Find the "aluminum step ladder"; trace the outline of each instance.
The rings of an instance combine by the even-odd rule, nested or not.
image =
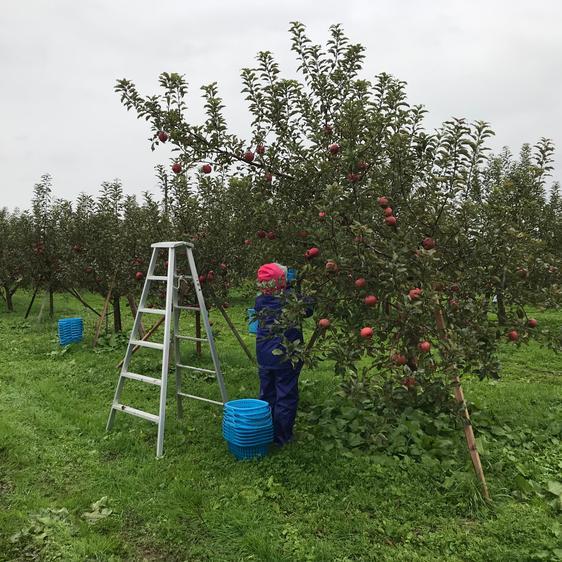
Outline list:
[[[143,418],[158,425],[156,456],[161,457],[163,453],[168,374],[172,342],[174,356],[178,417],[183,417],[183,398],[191,398],[214,404],[222,405],[228,400],[227,393],[201,287],[199,281],[193,253],[193,245],[186,242],[163,242],[152,244],[152,253],[144,286],[117,385],[106,428],[108,432],[113,426],[117,411]],[[121,403],[121,396],[126,379],[130,379],[161,387],[158,414],[153,414]],[[219,386],[222,402],[182,392],[182,370],[214,374]],[[129,367],[132,358],[133,350],[136,346],[160,350],[162,354],[162,365],[160,378],[130,372]],[[204,342],[209,345],[214,369],[207,369],[181,363],[180,344],[182,340]],[[143,340],[139,337],[139,328],[144,314],[164,315],[164,336],[162,344]],[[179,334],[180,313],[184,310],[200,312],[204,327],[206,337],[196,337]],[[151,286],[155,281],[167,284],[165,309],[148,308],[147,301]],[[193,283],[197,298],[198,306],[184,306],[179,304],[179,285],[182,280]],[[177,274],[176,259],[178,250],[186,250],[189,267],[189,275],[183,276]],[[160,252],[167,252],[167,276],[154,275]]]

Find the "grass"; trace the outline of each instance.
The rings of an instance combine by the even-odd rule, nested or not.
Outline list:
[[[560,528],[552,491],[561,479],[562,359],[538,346],[504,348],[504,377],[498,382],[466,381],[466,397],[476,405],[475,421],[494,504],[486,506],[480,498],[466,454],[454,455],[452,464],[368,454],[348,455],[323,449],[322,443],[310,441],[301,429],[294,444],[257,462],[237,462],[228,452],[220,434],[221,408],[187,401],[185,419],[176,420],[171,376],[164,458],[155,460],[156,426],[118,413],[114,431],[106,435],[105,425],[117,378],[116,365],[124,353],[124,342],[105,341],[96,353],[91,348],[94,317],[69,297],[56,297],[57,316],[81,314],[86,320],[86,341],[61,352],[57,343],[55,323],[37,323],[38,301],[29,322],[21,317],[30,295],[17,293],[17,314],[0,313],[0,560],[129,561],[370,561],[489,561],[554,560],[562,558]],[[217,312],[211,312],[230,397],[256,396],[258,377]],[[303,374],[302,411],[336,392],[335,378],[327,365]],[[131,380],[122,401],[156,412],[157,389]],[[219,397],[215,383],[186,378],[185,387],[210,397]],[[156,367],[156,356],[144,350],[136,358],[135,372],[148,373]],[[238,301],[229,309],[236,323],[242,327],[245,302]],[[551,311],[538,316],[540,322],[560,326],[562,315]]]

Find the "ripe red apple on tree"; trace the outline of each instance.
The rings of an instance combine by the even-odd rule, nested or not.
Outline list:
[[[347,177],[347,180],[351,183],[355,183],[360,179],[360,175],[352,172],[349,172],[346,177]]]
[[[326,212],[322,211],[320,211],[318,215],[321,220],[325,219],[327,215]]]
[[[508,335],[509,340],[513,341],[517,341],[519,339],[519,335],[517,331],[515,330],[513,330],[509,332]]]
[[[251,240],[247,239],[244,242],[244,244],[248,246],[251,245]]]
[[[520,267],[516,269],[517,274],[523,279],[525,279],[527,278],[529,273],[527,269],[522,267]]]
[[[308,259],[313,258],[318,256],[320,252],[319,248],[315,247],[312,247],[305,252],[305,257]]]
[[[264,179],[267,183],[271,183],[272,182],[273,176],[270,172],[266,172],[264,175]]]
[[[82,249],[80,245],[79,244],[75,244],[73,247],[73,251],[76,253],[80,253]]]
[[[391,360],[396,364],[402,366],[406,364],[407,363],[407,359],[404,355],[397,353],[396,353],[391,356]]]
[[[338,266],[336,262],[333,260],[328,260],[325,265],[326,272],[327,271],[331,272],[335,272],[338,270]]]
[[[176,174],[180,174],[182,171],[182,167],[180,163],[177,162],[172,165],[172,171]]]
[[[331,155],[337,155],[340,151],[341,148],[339,144],[335,143],[328,145],[328,149]]]
[[[88,266],[84,267],[84,272],[87,273],[91,273],[93,272],[93,268],[91,266]]]
[[[416,300],[421,297],[422,291],[423,293],[422,289],[418,288],[413,288],[408,292],[408,296],[410,300]]]
[[[459,306],[459,301],[455,299],[450,299],[449,302],[449,304],[452,310],[458,310]]]
[[[324,135],[329,136],[333,133],[333,129],[331,125],[329,124],[325,124],[323,128],[323,131]]]
[[[206,163],[201,166],[201,169],[202,173],[206,174],[210,174],[212,171],[212,167],[210,164]]]
[[[385,219],[385,223],[389,226],[395,226],[397,222],[397,220],[395,216],[387,216]]]
[[[388,206],[389,205],[389,201],[387,197],[383,196],[381,196],[377,198],[377,200],[378,204],[383,208]]]
[[[264,230],[259,230],[257,233],[258,238],[262,239],[266,238],[267,234]]]
[[[528,325],[530,328],[534,328],[538,325],[538,321],[536,319],[532,318],[531,317],[528,321]]]
[[[390,207],[386,207],[384,210],[384,216],[388,217],[393,215],[393,209]]]
[[[373,335],[373,329],[370,327],[363,327],[360,331],[360,336],[363,338],[367,339],[372,337]]]
[[[204,284],[207,280],[207,276],[203,274],[200,274],[198,277],[199,282],[200,284]]]
[[[219,267],[220,267],[221,270],[226,271],[227,271],[228,267],[226,263],[220,263]]]
[[[451,292],[455,292],[456,293],[460,291],[460,287],[459,285],[455,283],[456,284],[452,284],[449,289],[450,289]]]
[[[215,276],[215,272],[212,270],[210,270],[207,274],[207,276],[206,277],[209,282],[213,281]]]
[[[256,150],[257,154],[259,155],[263,155],[265,152],[265,146],[261,143],[257,145]]]
[[[372,306],[376,305],[378,301],[378,297],[374,295],[367,295],[364,299],[364,304],[368,306]]]
[[[329,328],[331,323],[330,320],[326,318],[323,318],[319,320],[318,324],[322,329],[326,329]]]
[[[252,162],[254,159],[254,153],[250,150],[248,150],[244,153],[243,157],[246,162]]]
[[[430,250],[436,247],[434,246],[436,245],[434,239],[430,238],[431,237],[427,237],[423,239],[422,244],[423,248],[426,250]]]
[[[267,234],[267,238],[270,240],[272,240],[276,239],[276,235],[275,232],[271,231],[270,230]]]
[[[135,279],[138,281],[141,281],[144,277],[144,273],[141,271],[137,271],[135,275]]]
[[[369,167],[369,165],[367,162],[363,161],[359,161],[356,166],[358,170],[362,171],[366,171]]]
[[[402,380],[402,384],[409,390],[410,390],[415,387],[416,383],[416,381],[415,377],[408,376],[410,377],[406,377]]]
[[[427,341],[423,341],[418,344],[418,348],[424,353],[428,353],[430,351],[431,347],[431,343]]]
[[[357,278],[354,283],[356,288],[362,288],[366,286],[366,279],[361,277],[362,278]]]
[[[165,143],[168,139],[169,137],[167,133],[163,131],[159,131],[158,134],[158,140],[159,138],[160,142]]]

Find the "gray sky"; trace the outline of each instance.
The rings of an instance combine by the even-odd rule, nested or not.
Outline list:
[[[290,20],[303,21],[314,42],[325,42],[330,23],[342,23],[349,38],[366,46],[366,77],[386,71],[408,82],[409,102],[425,104],[429,111],[427,125],[433,127],[451,116],[488,120],[497,134],[492,143],[494,150],[508,144],[516,153],[523,142],[535,142],[542,136],[550,137],[562,149],[562,3],[558,0],[349,0],[207,1],[171,0],[1,0],[0,16],[0,122],[4,133],[0,137],[0,206],[28,207],[34,183],[46,172],[53,174],[55,195],[72,199],[80,192],[96,193],[102,181],[120,177],[128,194],[155,189],[154,164],[168,162],[168,148],[150,152],[147,125],[125,110],[113,90],[116,79],[125,77],[134,81],[143,93],[156,94],[158,73],[172,70],[186,75],[190,84],[193,122],[201,115],[200,85],[217,81],[227,108],[226,114],[233,131],[245,132],[247,120],[239,75],[240,68],[253,65],[257,50],[272,50],[284,71],[293,74],[295,67],[287,31]],[[562,158],[558,152],[555,176],[561,178]]]

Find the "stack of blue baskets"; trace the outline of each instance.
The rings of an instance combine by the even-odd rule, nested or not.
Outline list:
[[[58,332],[60,344],[62,347],[73,343],[82,341],[83,337],[83,322],[82,318],[66,318],[58,321]]]
[[[223,428],[223,435],[228,443],[228,447],[238,460],[262,457],[267,454],[268,448],[273,439],[273,428],[270,408],[267,402],[255,399],[239,399],[225,403],[224,407]]]

